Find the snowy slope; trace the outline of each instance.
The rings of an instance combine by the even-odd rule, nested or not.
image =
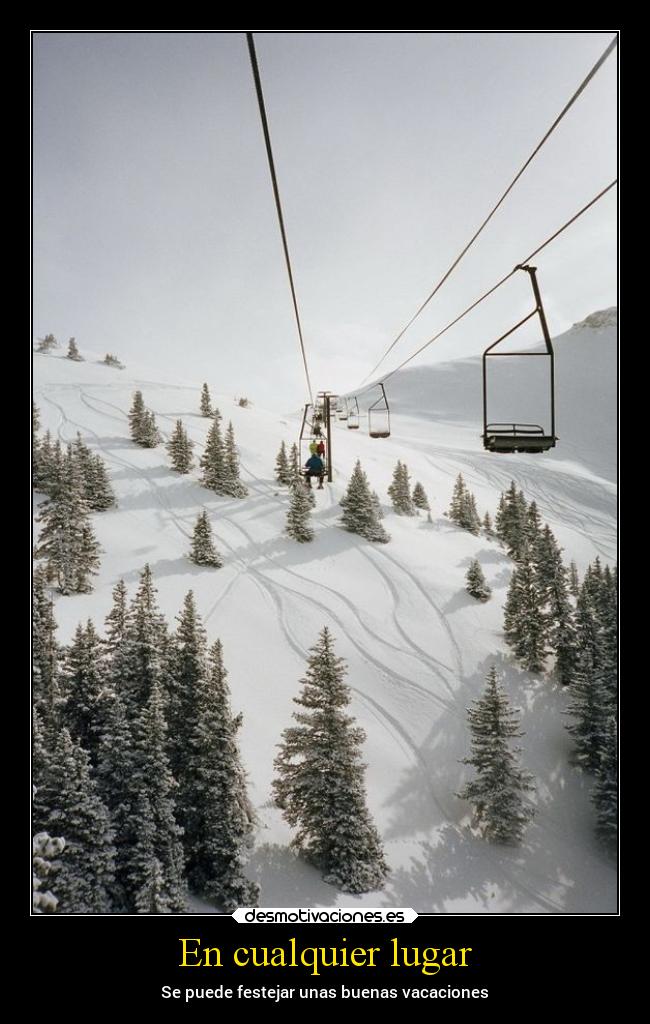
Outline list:
[[[56,599],[60,639],[68,642],[78,621],[91,616],[100,627],[110,607],[112,586],[122,576],[132,592],[145,561],[152,566],[162,609],[172,623],[187,590],[193,589],[211,641],[222,638],[235,710],[245,713],[241,744],[261,825],[249,872],[261,885],[264,905],[409,905],[422,912],[547,912],[614,911],[616,904],[614,867],[595,842],[588,781],[568,766],[570,745],[561,714],[565,700],[551,681],[528,675],[513,664],[501,639],[502,608],[512,564],[497,545],[454,528],[443,515],[459,470],[477,496],[480,513],[495,510],[499,493],[514,476],[530,500],[534,497],[571,558],[583,568],[597,553],[607,561],[615,560],[614,485],[574,457],[486,455],[479,448],[477,423],[449,420],[433,428],[430,416],[396,414],[394,436],[381,442],[337,424],[334,437],[335,483],[317,494],[316,540],[301,546],[282,536],[287,498],[276,486],[271,471],[280,441],[295,439],[299,417],[280,418],[255,407],[239,409],[230,395],[212,394],[226,421],[233,420],[250,498],[241,501],[219,498],[197,485],[197,472],[185,478],[171,472],[164,447],[144,451],[128,439],[127,414],[134,390],[139,387],[165,435],[181,417],[200,452],[209,421],[197,415],[200,387],[165,379],[150,368],[117,370],[98,365],[97,356],[85,351],[87,362],[75,364],[57,355],[34,355],[35,396],[44,426],[67,442],[78,432],[105,459],[120,507],[93,517],[96,532],[105,552],[93,594]],[[383,835],[392,874],[385,891],[356,898],[338,893],[286,850],[291,833],[269,801],[272,763],[282,729],[289,723],[307,652],[325,623],[333,630],[338,652],[348,660],[354,713],[367,731],[366,753],[369,805]],[[537,778],[537,814],[520,849],[507,850],[473,838],[468,830],[468,806],[455,796],[467,774],[459,760],[468,752],[465,706],[480,693],[489,665],[496,663],[515,702],[523,711],[525,763]],[[407,460],[413,479],[421,479],[432,503],[433,524],[385,515],[392,543],[376,546],[337,528],[338,501],[357,457],[383,500],[397,458]],[[197,568],[185,558],[198,509],[207,508],[226,565],[219,571]],[[477,557],[495,594],[490,602],[478,605],[463,589],[468,560]]]

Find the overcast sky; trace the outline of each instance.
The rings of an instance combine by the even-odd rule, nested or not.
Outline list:
[[[288,410],[304,400],[305,385],[245,36],[241,33],[35,33],[34,38],[34,334],[54,332],[61,342],[74,334],[80,346],[165,370]],[[612,37],[612,33],[260,33],[255,37],[311,373],[316,389],[350,390],[365,376],[475,230]],[[500,278],[616,176],[617,56],[614,52],[563,121],[453,276],[401,341],[383,368],[390,369]],[[552,334],[616,301],[616,189],[536,259]],[[478,353],[530,308],[529,283],[521,273],[419,359],[423,362]]]

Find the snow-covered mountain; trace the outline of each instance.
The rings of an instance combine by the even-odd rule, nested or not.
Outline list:
[[[545,456],[493,456],[480,449],[480,366],[475,360],[411,370],[392,379],[393,435],[381,442],[340,423],[334,429],[335,482],[316,494],[315,541],[300,546],[282,534],[288,499],[272,477],[279,442],[296,439],[299,417],[280,418],[257,407],[240,408],[230,395],[212,394],[226,421],[233,419],[248,499],[222,499],[199,486],[196,471],[186,478],[171,472],[164,446],[148,451],[130,442],[127,417],[134,390],[141,389],[166,438],[181,417],[200,453],[209,422],[198,414],[200,386],[167,379],[149,368],[108,369],[89,351],[79,364],[57,355],[34,355],[35,397],[44,427],[65,442],[80,434],[106,462],[119,505],[92,518],[104,554],[93,594],[55,598],[60,641],[69,642],[77,622],[92,617],[99,628],[111,605],[111,588],[122,577],[133,594],[143,564],[151,564],[163,612],[172,624],[187,590],[193,590],[210,639],[222,639],[235,711],[243,711],[242,751],[261,824],[249,873],[261,883],[261,902],[268,906],[393,905],[438,912],[612,912],[616,905],[615,869],[594,839],[589,780],[569,766],[570,740],[564,727],[565,696],[551,679],[528,675],[515,664],[502,639],[502,607],[513,564],[497,544],[455,528],[445,516],[456,475],[461,471],[483,511],[495,512],[499,494],[513,478],[538,505],[571,558],[582,568],[596,556],[615,561],[615,489],[609,465],[615,451],[615,364],[612,317],[596,324],[591,317],[558,339],[558,450]],[[349,668],[353,713],[364,727],[369,806],[383,836],[391,874],[385,891],[352,898],[323,883],[318,873],[287,851],[291,833],[270,800],[272,765],[281,732],[290,722],[307,653],[326,624]],[[536,776],[536,814],[520,849],[492,846],[470,834],[468,805],[455,796],[469,771],[460,762],[470,748],[464,709],[481,692],[488,667],[495,664],[515,705],[522,709],[524,764]],[[357,457],[384,502],[391,544],[375,546],[338,527],[339,501]],[[421,480],[432,504],[432,523],[392,515],[385,493],[398,457],[407,463],[413,480]],[[200,509],[207,509],[224,568],[203,570],[186,559],[192,527]],[[465,575],[470,559],[478,559],[494,593],[484,605],[465,593]]]

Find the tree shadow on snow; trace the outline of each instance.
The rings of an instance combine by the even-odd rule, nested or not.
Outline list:
[[[260,905],[282,907],[310,907],[320,905],[332,906],[336,902],[337,890],[323,882],[317,869],[308,864],[287,847],[272,843],[266,843],[256,847],[247,864],[246,875],[260,884]]]

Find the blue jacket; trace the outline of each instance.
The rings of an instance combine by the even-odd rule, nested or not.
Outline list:
[[[305,465],[309,472],[316,474],[321,473],[324,469],[324,464],[322,460],[316,455],[312,455],[307,461]]]

